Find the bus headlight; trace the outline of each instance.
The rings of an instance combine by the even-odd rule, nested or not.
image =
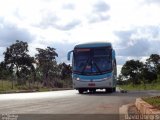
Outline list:
[[[77,78],[75,79],[79,81],[80,79],[81,78]]]

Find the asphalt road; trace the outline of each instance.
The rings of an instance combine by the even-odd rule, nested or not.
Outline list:
[[[41,115],[48,114],[53,115],[64,114],[62,115],[69,114],[73,114],[77,115],[84,114],[98,114],[118,114],[119,112],[119,107],[120,107],[125,104],[133,103],[137,97],[152,96],[160,95],[160,91],[131,91],[127,93],[122,93],[117,89],[118,90],[114,93],[104,93],[104,91],[98,91],[97,93],[91,94],[93,93],[78,94],[78,91],[74,90],[57,91],[49,92],[43,92],[37,93],[39,92],[31,93],[27,93],[7,94],[1,94],[0,97],[0,114],[22,114],[31,115],[36,114]],[[42,116],[40,117],[43,118]]]

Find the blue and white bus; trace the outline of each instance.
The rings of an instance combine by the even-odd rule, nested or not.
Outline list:
[[[89,90],[91,92],[95,92],[97,88],[98,89],[105,89],[106,92],[115,92],[116,90],[116,85],[117,71],[116,62],[115,51],[112,47],[112,44],[108,42],[97,42],[95,43],[88,43],[80,44],[76,45],[72,51],[68,52],[68,60],[70,60],[71,53],[73,52],[72,63],[72,72],[73,88],[79,91],[80,94]]]

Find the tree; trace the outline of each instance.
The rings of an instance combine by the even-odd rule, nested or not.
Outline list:
[[[149,71],[153,71],[157,74],[160,73],[160,55],[155,54],[151,54],[150,57],[145,61],[147,61],[146,64],[149,69],[151,70]]]
[[[145,85],[146,81],[148,83],[150,83],[157,79],[157,75],[155,71],[150,70],[150,66],[149,68],[147,64],[144,64],[144,66],[142,70],[142,76],[144,81],[143,81]]]
[[[136,84],[140,84],[141,81],[139,80],[143,77],[141,75],[143,67],[143,63],[138,60],[134,61],[136,60],[130,60],[126,62],[123,66],[121,70],[121,73],[122,75],[125,79],[130,81],[131,83]]]
[[[56,57],[58,57],[58,55],[55,51],[55,48],[47,47],[46,49],[36,48],[38,52],[39,53],[35,55],[35,58],[37,62],[37,69],[39,69],[39,75],[42,77],[43,85],[48,87],[52,87],[54,86],[52,79],[53,81],[53,78],[57,77],[59,73],[60,70],[59,70],[57,66]]]
[[[143,69],[143,78],[147,80],[148,83],[150,83],[157,79],[158,74],[160,74],[160,56],[156,54],[151,54],[149,58],[145,60],[147,61],[146,62]]]
[[[4,80],[2,79],[8,79],[9,78],[11,73],[13,72],[8,70],[10,69],[7,69],[7,68],[4,62],[1,62],[0,65],[0,79]]]
[[[58,66],[60,70],[60,76],[61,80],[63,83],[63,87],[71,87],[72,85],[72,77],[71,79],[72,72],[72,68],[69,63],[67,66],[67,64],[63,62],[64,63],[60,63]]]
[[[60,64],[59,63],[59,67],[61,71],[61,79],[70,78],[71,78],[72,68],[71,66],[66,64],[64,62]]]
[[[34,58],[29,56],[28,51],[28,43],[26,42],[21,41],[17,40],[16,39],[16,43],[12,44],[9,48],[8,46],[5,53],[4,51],[5,58],[4,61],[7,66],[8,66],[10,70],[15,71],[15,74],[18,79],[18,84],[25,84],[24,75],[22,74],[25,74],[25,76],[29,75],[29,72],[25,72],[25,70],[28,70],[29,71],[34,69],[34,67],[32,63],[34,63]]]
[[[123,76],[120,74],[117,78],[117,83],[118,85],[122,85],[124,83]]]

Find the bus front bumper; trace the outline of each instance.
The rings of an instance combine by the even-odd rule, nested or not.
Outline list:
[[[110,78],[106,79],[99,80],[98,81],[96,80],[91,80],[93,81],[87,80],[73,80],[73,87],[74,89],[85,88],[92,88],[99,89],[110,88],[115,87],[113,84],[113,80]]]

